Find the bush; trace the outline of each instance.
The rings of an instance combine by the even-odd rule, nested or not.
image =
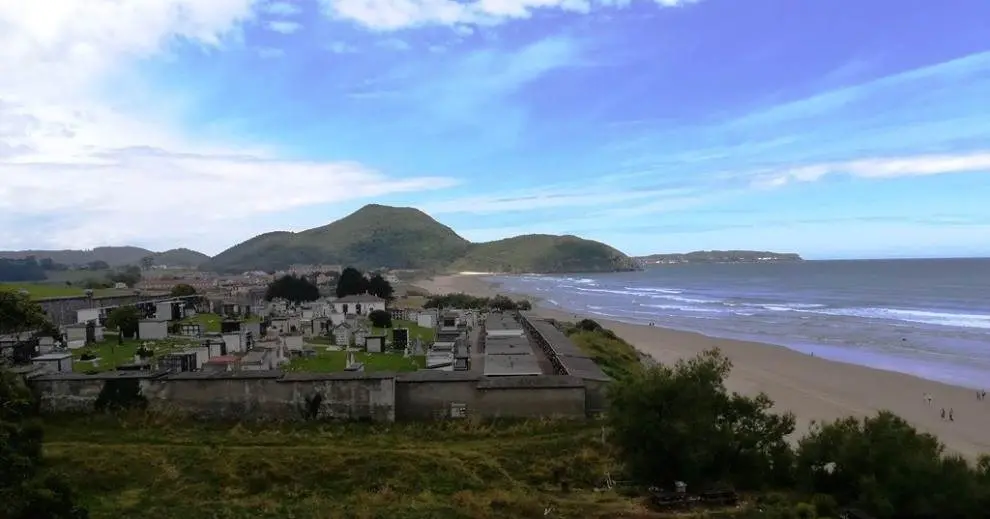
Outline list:
[[[679,362],[672,367],[654,366],[613,384],[608,415],[614,438],[630,475],[644,483],[670,487],[675,481],[683,481],[696,488],[727,484],[744,489],[758,489],[786,482],[790,474],[792,455],[784,437],[794,431],[794,415],[771,413],[772,401],[764,395],[751,398],[727,392],[724,383],[732,364],[716,349],[688,361]]]
[[[391,328],[392,324],[391,313],[383,310],[375,310],[368,314],[368,315],[373,327],[380,328]]]

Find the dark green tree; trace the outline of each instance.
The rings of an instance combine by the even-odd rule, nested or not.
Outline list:
[[[111,311],[107,318],[107,327],[117,329],[121,337],[132,338],[137,334],[139,322],[143,317],[138,309],[133,306],[121,306]]]
[[[784,482],[790,477],[793,455],[785,439],[794,429],[794,417],[789,414],[778,415],[771,412],[772,402],[763,394],[753,398],[727,393],[724,382],[731,369],[731,362],[716,349],[671,366],[658,365],[614,382],[609,397],[608,423],[611,427],[613,438],[632,477],[644,483],[670,486],[676,481],[683,481],[698,489],[722,483],[730,484],[741,489],[753,489]]]
[[[195,288],[188,284],[181,283],[172,287],[170,294],[171,297],[182,297],[195,295],[197,292]]]
[[[798,445],[795,472],[799,489],[805,492],[831,495],[840,503],[861,509],[880,518],[905,517],[948,517],[971,518],[983,517],[990,504],[990,482],[987,478],[988,461],[984,458],[975,470],[957,456],[947,456],[942,445],[936,437],[918,431],[903,419],[887,411],[860,420],[852,417],[815,427]]]
[[[138,283],[142,278],[141,268],[136,266],[128,266],[108,274],[108,279],[113,283],[123,283],[130,287],[132,287]]]
[[[384,277],[379,274],[374,274],[368,281],[368,293],[389,301],[394,300],[394,290],[392,286]]]
[[[336,296],[339,298],[352,295],[366,294],[369,290],[369,281],[360,271],[352,267],[346,267],[342,271],[337,283],[336,290]]]
[[[368,315],[373,327],[380,328],[391,328],[392,324],[391,313],[384,310],[374,310]]]
[[[140,266],[142,270],[149,270],[153,266],[155,262],[155,258],[152,256],[146,256],[141,258],[140,262]]]
[[[0,517],[7,519],[33,519],[86,518],[86,510],[74,506],[71,493],[60,477],[41,471],[43,433],[39,419],[39,407],[37,401],[18,375],[0,369],[0,468]],[[22,330],[25,326],[23,320],[35,320],[39,319],[37,305],[24,298],[6,298],[0,291],[0,332]]]
[[[268,287],[266,291],[265,299],[269,301],[276,299],[284,299],[291,302],[298,303],[318,300],[320,296],[318,287],[305,278],[290,275],[286,275],[272,282]]]

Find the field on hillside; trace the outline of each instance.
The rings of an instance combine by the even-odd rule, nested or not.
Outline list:
[[[377,425],[339,424],[207,424],[139,414],[120,419],[107,415],[46,420],[45,457],[54,470],[65,473],[92,518],[226,518],[249,517],[276,518],[473,518],[591,518],[618,517],[643,510],[641,503],[612,493],[591,491],[606,473],[618,471],[597,423],[541,421],[488,424],[469,420],[460,422]]]
[[[27,291],[32,299],[41,299],[53,297],[76,297],[85,295],[83,286],[70,286],[63,283],[33,282],[17,283],[0,283],[0,290],[17,291],[23,290]],[[99,289],[94,291],[94,297],[117,295],[129,295],[134,293],[130,290]]]

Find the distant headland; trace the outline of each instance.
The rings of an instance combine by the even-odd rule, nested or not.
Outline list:
[[[661,254],[655,254],[633,258],[645,265],[693,264],[732,263],[764,263],[797,262],[804,261],[800,255],[795,253],[780,253],[767,251],[733,250],[722,251],[716,250],[709,251],[697,251],[685,253]]]

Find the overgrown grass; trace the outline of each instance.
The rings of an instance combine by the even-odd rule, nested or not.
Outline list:
[[[566,323],[564,329],[568,336],[582,351],[591,356],[606,374],[615,379],[620,379],[644,369],[639,352],[630,344],[607,329],[583,330]]]
[[[551,421],[485,423],[478,421],[381,425],[333,424],[214,424],[179,421],[143,414],[120,419],[105,415],[47,420],[44,450],[47,462],[54,470],[65,473],[93,518],[232,518],[236,517],[295,518],[508,518],[543,517],[547,506],[553,509],[546,517],[563,518],[617,517],[644,511],[641,504],[610,492],[596,493],[591,490],[606,472],[618,471],[609,447],[601,443],[599,423]]]
[[[188,324],[198,324],[201,326],[204,333],[219,333],[221,330],[221,322],[223,321],[223,317],[214,313],[200,313],[182,320],[181,323]]]
[[[407,358],[400,354],[355,352],[356,360],[363,363],[366,371],[390,371],[399,372],[414,371],[425,368],[425,356],[411,356]],[[346,366],[346,352],[322,349],[317,349],[314,357],[305,358],[301,357],[292,359],[285,367],[285,371],[310,372],[332,372],[343,371]]]

